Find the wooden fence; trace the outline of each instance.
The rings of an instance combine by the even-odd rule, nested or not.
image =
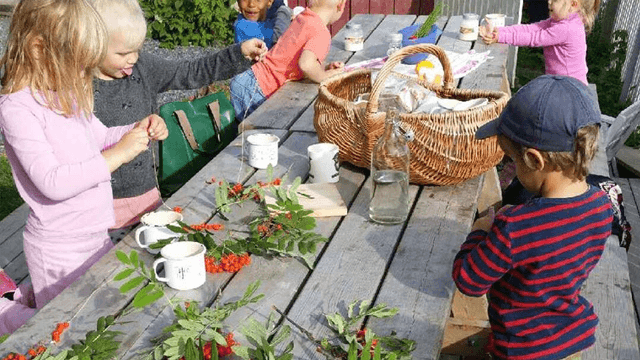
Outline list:
[[[329,26],[333,37],[355,14],[403,14],[424,15],[428,14],[433,10],[434,0],[347,0],[346,8],[341,18],[335,23]],[[292,8],[296,6],[307,6],[309,0],[288,0],[288,5]]]
[[[625,30],[628,32],[626,60],[622,69],[623,89],[622,87],[621,102],[630,97],[634,102],[640,100],[640,89],[637,88],[640,83],[640,62],[637,60],[640,53],[640,0],[603,0],[601,7],[603,11],[600,15],[602,21],[606,21],[609,28],[608,35],[617,30]]]

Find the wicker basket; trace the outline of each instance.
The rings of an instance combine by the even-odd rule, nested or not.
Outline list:
[[[456,89],[449,61],[443,49],[430,43],[405,47],[393,54],[384,65],[372,86],[370,69],[361,69],[331,77],[320,84],[318,98],[315,103],[314,125],[320,141],[333,143],[339,146],[339,159],[361,167],[370,167],[372,148],[384,129],[385,112],[378,112],[378,100],[386,79],[393,71],[394,67],[406,56],[418,53],[431,53],[438,57],[444,69],[444,81],[442,86],[434,85],[425,81],[415,80],[419,84],[433,91],[441,98],[450,98],[464,101],[482,97],[490,99],[486,105],[468,110],[438,114],[401,114],[401,127],[412,129],[416,138],[408,144],[411,152],[410,181],[416,184],[450,185],[478,176],[498,163],[504,157],[495,137],[482,140],[475,139],[475,131],[482,125],[498,116],[508,101],[508,94],[499,91]],[[357,106],[352,102],[362,93],[371,93],[367,107]]]

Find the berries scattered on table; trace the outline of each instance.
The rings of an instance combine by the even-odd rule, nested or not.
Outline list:
[[[211,256],[205,256],[205,268],[207,272],[212,273],[220,273],[225,272],[234,273],[240,270],[244,266],[251,264],[251,259],[248,253],[241,255],[232,254],[225,255],[219,262],[215,257]]]
[[[172,209],[173,211],[178,213],[182,213],[183,209],[181,207],[177,206]]]
[[[192,229],[196,231],[209,230],[217,231],[223,229],[225,225],[221,224],[217,224],[215,223],[211,224],[207,224],[203,223],[204,224],[193,224],[188,226],[192,228]]]
[[[60,335],[69,327],[69,323],[67,322],[57,323],[56,329],[52,332],[52,341],[56,343],[60,341]]]

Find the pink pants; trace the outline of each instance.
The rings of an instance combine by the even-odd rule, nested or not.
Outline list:
[[[58,238],[50,237],[43,238],[32,234],[25,227],[24,234],[24,251],[34,291],[36,307],[41,308],[87,271],[97,261],[113,247],[106,230],[96,233],[71,237]]]
[[[28,321],[36,312],[35,305],[33,302],[33,291],[30,284],[23,285],[19,286],[13,295],[13,301],[5,298],[0,298],[0,336],[11,333]]]
[[[122,228],[139,223],[141,216],[148,212],[153,211],[163,203],[158,189],[154,188],[147,192],[139,196],[128,198],[114,199],[114,207],[116,223],[111,229],[117,229]]]

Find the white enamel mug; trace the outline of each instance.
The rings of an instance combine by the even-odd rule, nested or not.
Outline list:
[[[135,231],[135,240],[140,247],[145,249],[152,254],[156,254],[160,252],[160,249],[151,249],[149,246],[156,243],[160,240],[170,239],[181,236],[167,228],[167,225],[179,226],[178,222],[183,220],[182,214],[174,211],[158,211],[145,214],[141,218],[141,223],[144,224]]]
[[[246,140],[247,142],[247,156],[249,165],[258,169],[266,169],[269,165],[276,166],[278,162],[278,151],[279,137],[273,134],[257,133],[248,136]]]
[[[172,288],[179,290],[187,290],[194,289],[202,285],[206,280],[205,262],[204,257],[206,250],[204,245],[196,242],[188,241],[180,241],[164,246],[161,251],[161,257],[153,262],[153,269],[158,281],[166,282]],[[164,262],[164,271],[165,277],[159,277],[157,270],[157,266]]]
[[[319,143],[308,146],[309,168],[309,183],[334,183],[339,181],[339,173],[340,165],[338,157],[339,155],[339,148],[337,145],[330,143]]]

